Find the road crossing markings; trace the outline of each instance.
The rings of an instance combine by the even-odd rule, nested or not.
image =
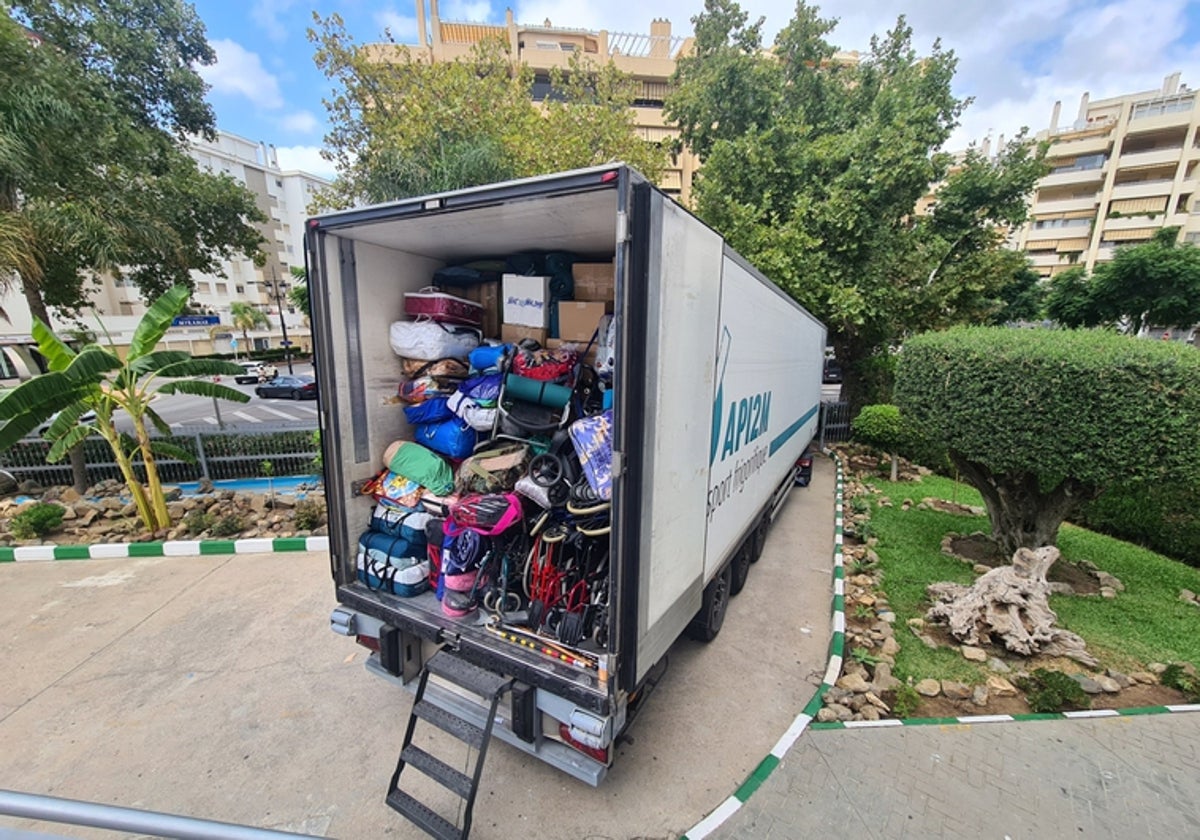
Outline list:
[[[232,413],[238,417],[249,422],[256,423],[263,422],[258,418],[241,411],[236,411]]]
[[[293,421],[297,421],[301,419],[292,414],[273,408],[266,406],[257,406],[258,409],[284,419]]]

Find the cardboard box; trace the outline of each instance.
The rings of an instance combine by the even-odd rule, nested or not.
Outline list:
[[[603,301],[559,301],[558,306],[558,326],[559,338],[565,341],[586,342],[591,339],[604,315],[612,310],[611,303]]]
[[[611,302],[615,300],[615,286],[614,265],[611,261],[604,263],[574,263],[572,269],[574,288],[574,299],[578,301],[607,301]]]
[[[502,310],[504,323],[539,328],[545,328],[549,326],[550,276],[530,276],[511,274],[504,274],[502,280]]]
[[[547,346],[547,329],[503,323],[500,330],[500,337],[503,342],[515,344],[526,338],[531,338],[543,346]]]
[[[545,346],[550,349],[557,349],[565,345],[569,345],[581,353],[587,345],[587,341],[565,341],[562,339],[550,338],[546,341]],[[597,355],[598,345],[593,343],[584,358],[585,362],[590,365],[595,366]]]
[[[500,282],[495,280],[466,286],[441,286],[441,290],[478,303],[482,305],[482,322],[481,327],[484,337],[499,338],[502,319],[500,299]]]

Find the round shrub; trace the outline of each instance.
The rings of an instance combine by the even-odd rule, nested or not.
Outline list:
[[[851,427],[854,439],[889,453],[895,453],[903,445],[905,436],[904,424],[898,407],[890,404],[865,405],[852,422]]]
[[[30,506],[14,516],[9,524],[9,532],[18,539],[29,539],[40,538],[58,528],[62,523],[66,509],[56,504],[39,502]]]

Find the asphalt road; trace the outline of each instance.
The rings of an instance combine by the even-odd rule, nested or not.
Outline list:
[[[227,429],[282,428],[316,428],[318,412],[316,401],[309,400],[296,402],[284,399],[264,399],[255,395],[256,384],[241,385],[234,382],[233,377],[221,377],[221,384],[247,394],[250,398],[248,403],[240,403],[186,395],[171,395],[158,398],[154,404],[154,410],[175,430],[216,430],[220,425]],[[293,363],[295,375],[313,375],[312,365]],[[128,418],[118,419],[118,428],[130,430]],[[280,374],[287,375],[287,367],[281,363],[278,367]]]

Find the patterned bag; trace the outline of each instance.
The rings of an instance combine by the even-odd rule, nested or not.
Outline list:
[[[541,381],[560,381],[569,377],[578,359],[577,351],[564,347],[553,349],[542,348],[534,349],[526,346],[518,345],[514,353],[512,365],[512,372],[525,377]]]
[[[583,418],[571,424],[569,434],[589,485],[599,498],[607,501],[612,499],[612,410],[607,410],[598,415]]]
[[[473,454],[462,462],[456,473],[456,491],[465,494],[470,493],[485,494],[512,490],[519,478],[524,474],[529,459],[529,447],[523,443],[506,443]]]

